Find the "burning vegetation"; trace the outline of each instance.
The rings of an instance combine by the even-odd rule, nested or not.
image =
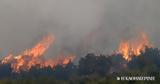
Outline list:
[[[101,77],[105,81],[111,80],[115,79],[112,77],[129,76],[133,76],[132,74],[139,76],[140,72],[142,74],[146,74],[150,76],[156,76],[156,78],[160,78],[160,75],[156,73],[157,74],[150,74],[150,72],[159,72],[160,70],[160,49],[156,48],[150,43],[149,39],[145,33],[140,33],[139,37],[133,39],[125,40],[121,41],[119,46],[118,53],[116,53],[109,55],[97,55],[93,53],[87,53],[87,55],[83,57],[79,60],[77,65],[73,63],[75,56],[71,54],[67,56],[61,55],[56,58],[51,59],[44,59],[44,54],[49,47],[53,44],[55,40],[55,36],[49,35],[45,37],[32,48],[31,49],[27,49],[23,52],[17,55],[9,54],[9,55],[2,58],[0,66],[0,79],[8,78],[21,80],[26,80],[38,79],[35,81],[39,84],[43,82],[40,81],[44,81],[47,79],[41,79],[41,77],[51,79],[50,81],[60,80],[64,80],[68,83],[65,84],[80,84],[84,81],[85,82],[89,79],[94,80],[98,78],[99,80],[99,77],[102,82]],[[64,84],[62,83],[52,83],[55,84]],[[125,73],[127,74],[121,74],[121,72]],[[15,84],[19,84],[20,83],[15,83]],[[51,84],[49,83],[44,83],[47,84]],[[22,84],[24,83],[19,82]],[[106,84],[106,82],[103,83]],[[83,81],[81,82],[78,81]]]
[[[114,72],[119,72],[123,71],[127,68],[129,69],[139,67],[139,68],[144,67],[146,66],[148,62],[149,62],[155,66],[159,67],[160,53],[159,49],[153,48],[153,46],[150,42],[148,37],[143,31],[137,38],[126,40],[121,41],[118,49],[118,53],[115,53],[111,55],[102,55],[98,56],[94,54],[89,54],[79,60],[78,66],[77,66],[73,64],[73,60],[75,59],[75,56],[71,54],[67,56],[61,55],[56,58],[50,59],[52,58],[48,59],[44,58],[44,54],[55,41],[55,37],[53,35],[49,35],[45,37],[32,48],[30,49],[26,49],[21,53],[17,55],[9,54],[9,55],[2,58],[0,66],[0,71],[5,71],[4,67],[9,64],[10,68],[7,68],[9,71],[11,67],[11,71],[12,72],[8,71],[9,74],[16,73],[21,73],[18,75],[22,75],[26,73],[32,73],[28,76],[34,77],[38,76],[33,74],[36,73],[43,73],[44,75],[48,74],[50,76],[55,76],[60,79],[64,78],[69,78],[72,74],[89,75],[96,73],[102,76],[105,76]],[[13,75],[13,79],[15,77],[19,77],[21,76]],[[151,61],[148,60],[152,59],[151,60]],[[4,77],[6,76],[5,74]]]
[[[31,67],[38,65],[40,65],[41,68],[45,67],[49,67],[48,66],[53,68],[57,65],[59,64],[60,65],[65,65],[74,60],[74,55],[65,56],[61,56],[56,59],[44,59],[43,56],[44,54],[51,45],[55,41],[55,37],[53,35],[49,35],[45,37],[32,48],[31,49],[27,49],[20,54],[19,54],[15,56],[11,54],[8,54],[10,55],[4,57],[1,62],[3,64],[9,64],[7,63],[11,64],[11,68],[13,69],[13,72],[27,71],[27,70],[31,69]]]
[[[149,47],[150,48],[154,46],[150,43],[148,36],[145,34],[147,33],[141,32],[139,37],[137,38],[132,39],[128,40],[123,40],[120,42],[118,52],[122,54],[124,59],[128,60],[126,61],[131,61],[133,55],[134,56],[139,56],[137,55],[141,54],[141,52],[145,50],[145,47]]]
[[[33,67],[37,65],[40,65],[40,68],[49,67],[53,68],[58,65],[66,65],[73,61],[75,58],[75,56],[73,55],[69,55],[67,56],[61,55],[56,58],[50,59],[46,59],[43,57],[45,52],[46,52],[49,47],[55,42],[55,37],[53,35],[49,35],[45,37],[33,47],[34,48],[24,50],[23,52],[17,55],[9,54],[9,55],[2,58],[1,63],[2,64],[11,64],[12,71],[14,72],[27,71],[31,69]],[[122,54],[122,57],[127,61],[131,61],[134,56],[138,56],[142,53],[141,52],[145,51],[145,49],[146,47],[151,48],[154,46],[150,43],[148,36],[143,32],[141,32],[139,36],[139,37],[132,39],[126,40],[122,40],[119,45],[118,52],[118,54]]]

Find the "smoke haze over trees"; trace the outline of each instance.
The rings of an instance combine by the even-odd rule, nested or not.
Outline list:
[[[15,59],[4,64],[0,64],[0,84],[2,83],[12,84],[12,82],[16,84],[20,83],[21,84],[25,83],[30,84],[30,83],[47,84],[95,84],[108,84],[113,83],[114,78],[122,72],[129,73],[140,73],[144,74],[149,72],[148,76],[156,76],[158,80],[155,81],[156,83],[160,81],[159,79],[160,77],[159,73],[160,69],[160,32],[160,9],[159,0],[0,0],[0,61],[3,60],[2,56],[6,56],[10,53],[17,57],[11,57]],[[69,54],[75,55],[77,64],[72,61],[68,64],[64,65],[57,65],[53,68],[49,67],[42,67],[39,65],[32,66],[31,69],[22,71],[19,73],[13,72],[12,64],[9,63],[14,63],[18,56],[17,55],[19,52],[21,58],[25,57],[21,52],[26,49],[30,49],[42,37],[50,33],[55,36],[55,44],[50,46],[47,52],[43,55],[49,58],[53,58],[61,54],[65,56]],[[120,53],[117,52],[118,46],[121,40],[126,40],[130,42],[130,38],[138,37],[139,32],[145,32],[149,37],[150,41],[154,46],[150,47],[146,46],[145,50],[135,55],[132,50],[133,46],[131,42],[132,47],[128,46],[127,55],[131,55],[132,60],[128,61],[124,59],[124,54],[123,52],[125,49]],[[141,44],[140,47],[144,47],[145,42]],[[139,48],[139,46],[135,48],[135,50]],[[126,84],[130,83],[130,81],[126,83]],[[24,66],[20,67],[23,68]]]
[[[150,36],[152,41],[155,45],[159,47],[158,42],[159,44],[159,36],[160,26],[159,24],[160,18],[159,0],[137,0],[139,1],[131,0],[73,0],[44,0],[46,1],[40,0],[36,1],[30,0],[0,0],[0,13],[1,11],[0,18],[0,37],[1,41],[0,44],[1,52],[1,56],[5,55],[11,52],[15,53],[19,52],[25,48],[32,46],[39,39],[36,39],[47,33],[53,33],[56,37],[56,42],[53,48],[50,49],[47,55],[51,57],[55,55],[60,52],[67,53],[74,53],[78,56],[83,56],[89,52],[102,53],[104,54],[109,53],[116,49],[119,42],[123,38],[127,39],[134,36],[137,31],[145,31]]]

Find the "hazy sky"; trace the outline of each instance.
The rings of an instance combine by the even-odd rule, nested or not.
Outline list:
[[[48,33],[52,33],[56,36],[56,41],[55,45],[50,48],[48,56],[53,56],[59,53],[73,53],[79,55],[85,54],[88,52],[103,53],[105,54],[114,50],[118,47],[118,44],[121,39],[130,39],[133,35],[137,35],[138,31],[144,31],[148,34],[151,39],[151,41],[154,45],[159,46],[160,40],[160,9],[159,0],[0,0],[0,48],[2,49],[1,53],[2,55],[8,52],[12,52],[15,53],[23,51],[26,48],[30,48],[40,40],[42,36]]]

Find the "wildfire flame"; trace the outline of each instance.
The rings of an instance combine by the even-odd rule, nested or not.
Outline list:
[[[145,49],[145,47],[149,47],[149,48],[154,46],[150,43],[150,42],[146,34],[147,33],[141,32],[140,35],[140,37],[135,39],[127,40],[125,40],[121,41],[119,47],[118,52],[122,54],[124,59],[127,59],[125,60],[130,61],[132,58],[132,56],[138,56],[141,52],[142,51],[146,50]]]
[[[20,54],[15,56],[11,54],[8,54],[10,55],[4,57],[1,62],[3,64],[5,64],[10,63],[13,70],[13,72],[17,72],[24,71],[31,69],[31,67],[38,65],[40,65],[41,68],[50,66],[50,67],[54,68],[55,66],[59,64],[61,65],[65,65],[69,63],[69,62],[74,60],[75,56],[73,55],[65,56],[61,56],[57,58],[59,59],[45,59],[41,58],[43,57],[43,55],[49,47],[55,40],[55,37],[52,35],[47,35],[49,36],[45,37],[38,43],[32,48],[31,49],[27,49],[23,52]]]

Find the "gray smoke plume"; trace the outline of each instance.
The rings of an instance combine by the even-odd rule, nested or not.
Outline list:
[[[116,50],[121,39],[128,39],[135,35],[140,31],[146,32],[151,39],[152,43],[157,46],[159,46],[160,38],[160,32],[159,34],[160,28],[160,9],[159,5],[160,1],[156,0],[0,0],[0,41],[1,55],[12,52],[16,54],[22,51],[26,48],[30,48],[40,40],[40,38],[48,33],[52,33],[56,36],[56,41],[54,45],[49,49],[47,56],[54,56],[60,53],[70,53],[75,54],[80,57],[87,53],[92,52],[99,54],[99,53],[106,54]]]

